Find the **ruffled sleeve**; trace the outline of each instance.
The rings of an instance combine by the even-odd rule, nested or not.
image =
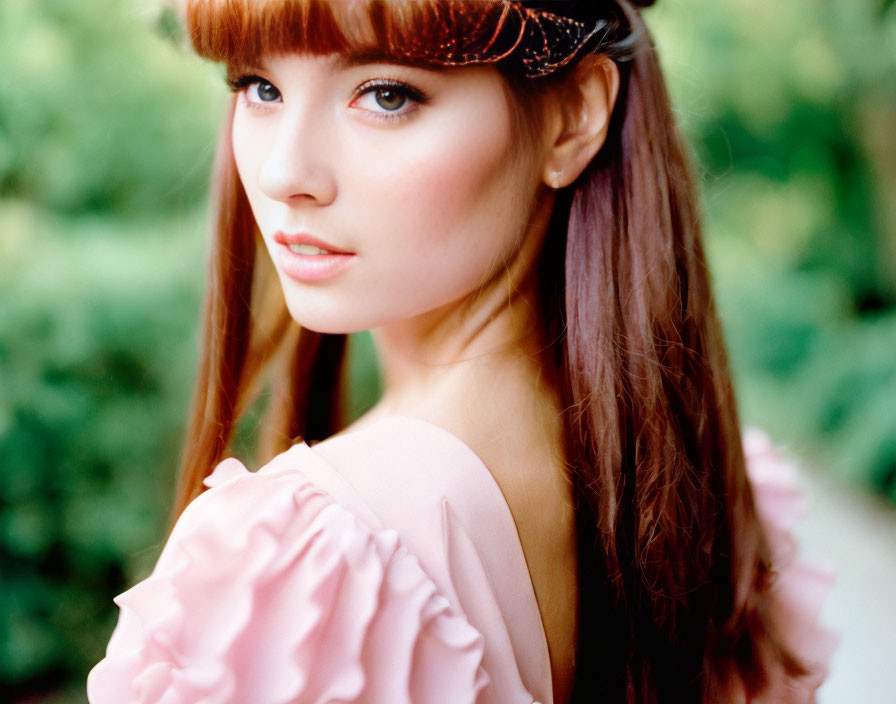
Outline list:
[[[273,466],[250,474],[237,460],[225,460],[206,481],[211,488],[192,503],[178,521],[150,577],[115,599],[121,613],[104,659],[89,673],[88,697],[91,704],[183,704],[199,702],[252,704],[349,702],[382,703],[473,703],[490,681],[482,666],[483,638],[459,609],[441,595],[416,558],[403,547],[395,530],[373,530],[296,470]]]
[[[792,528],[806,512],[807,505],[799,486],[796,466],[779,453],[767,435],[753,428],[744,434],[744,447],[748,472],[759,516],[770,545],[775,576],[771,591],[771,607],[787,643],[809,669],[809,673],[800,678],[787,677],[783,672],[774,674],[769,690],[758,698],[751,699],[751,704],[807,704],[814,701],[814,694],[829,672],[829,663],[838,638],[820,624],[819,615],[834,581],[833,570],[829,567],[802,559],[798,555]]]

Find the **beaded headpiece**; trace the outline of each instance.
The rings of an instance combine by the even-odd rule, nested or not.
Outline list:
[[[424,1],[415,9],[431,16],[427,26],[441,29],[435,37],[401,37],[400,44],[389,47],[395,54],[413,60],[422,60],[451,67],[485,63],[504,63],[513,65],[525,77],[539,77],[548,75],[569,63],[582,52],[599,44],[601,51],[619,59],[625,59],[631,46],[631,39],[627,32],[619,36],[620,25],[626,24],[619,2],[561,0],[534,2],[523,0],[458,0],[446,3],[428,3]],[[653,4],[653,0],[642,0],[628,3],[635,9]]]

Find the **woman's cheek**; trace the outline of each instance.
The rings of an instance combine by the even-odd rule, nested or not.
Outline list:
[[[401,140],[399,149],[392,152],[388,167],[366,182],[379,184],[374,201],[378,210],[385,205],[384,219],[392,218],[405,223],[411,237],[426,241],[428,246],[438,245],[441,239],[447,247],[460,238],[468,245],[477,243],[481,247],[478,230],[492,229],[494,224],[491,212],[500,208],[507,175],[510,152],[508,124],[492,115],[492,119],[473,121],[445,119],[431,124],[429,130]]]

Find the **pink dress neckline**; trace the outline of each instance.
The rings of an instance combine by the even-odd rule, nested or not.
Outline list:
[[[533,702],[533,704],[553,704],[553,690],[554,686],[548,642],[543,620],[517,526],[511,510],[502,489],[485,463],[473,449],[459,437],[450,431],[434,423],[416,417],[398,414],[383,417],[350,431],[341,433],[311,445],[300,443],[313,451],[329,441],[375,431],[380,426],[397,422],[416,424],[427,429],[453,444],[470,458],[470,466],[476,466],[495,499],[493,503],[500,507],[496,510],[500,520],[506,524],[516,538],[513,548],[513,559],[527,576],[527,591],[538,614],[538,622],[540,626],[540,648],[542,661],[547,664],[548,691],[549,697],[543,702]]]

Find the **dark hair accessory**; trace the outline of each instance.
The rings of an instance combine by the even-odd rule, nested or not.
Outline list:
[[[534,2],[523,0],[506,0],[490,3],[492,12],[483,13],[483,3],[467,1],[439,5],[423,5],[418,8],[425,12],[446,13],[451,17],[433,17],[428,26],[445,28],[442,36],[422,38],[404,37],[401,47],[392,48],[409,59],[426,61],[445,66],[460,66],[485,63],[501,63],[529,78],[545,77],[568,64],[584,51],[597,49],[617,60],[625,60],[630,57],[631,39],[624,13],[618,3],[599,3],[564,0]],[[651,0],[639,0],[642,6],[652,4]]]

